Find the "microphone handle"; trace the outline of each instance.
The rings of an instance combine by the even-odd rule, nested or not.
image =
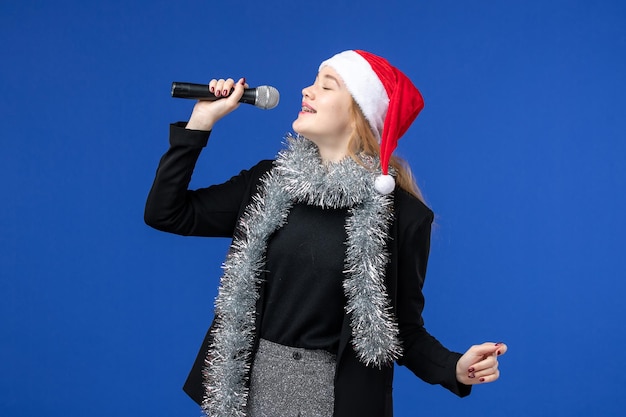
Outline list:
[[[184,98],[201,100],[214,101],[225,98],[222,96],[219,97],[209,91],[209,84],[200,84],[177,82],[172,82],[171,96],[177,98]],[[257,98],[257,93],[256,88],[246,88],[243,95],[238,102],[255,105]],[[230,92],[234,91],[234,87]]]

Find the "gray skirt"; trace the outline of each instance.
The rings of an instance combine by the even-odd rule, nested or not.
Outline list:
[[[310,350],[285,346],[262,339],[255,357],[251,375],[247,417],[332,417],[334,404],[334,380],[336,359],[334,354],[321,350]]]

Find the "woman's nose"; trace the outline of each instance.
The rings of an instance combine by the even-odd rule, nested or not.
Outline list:
[[[302,93],[303,97],[311,98],[315,97],[313,95],[313,91],[312,86],[308,86],[308,87],[303,88]]]

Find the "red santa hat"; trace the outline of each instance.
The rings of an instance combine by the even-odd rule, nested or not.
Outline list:
[[[355,101],[359,106],[380,144],[380,159],[382,175],[376,178],[375,185],[376,190],[382,194],[387,194],[393,191],[395,185],[395,181],[388,171],[390,157],[397,146],[397,142],[410,126],[424,106],[424,101],[419,91],[405,75],[383,58],[362,50],[349,50],[340,53],[323,62],[319,68],[328,66],[335,70],[342,79]]]

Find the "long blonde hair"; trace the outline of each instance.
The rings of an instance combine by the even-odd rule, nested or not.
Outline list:
[[[362,154],[379,157],[380,153],[380,146],[376,137],[371,129],[370,125],[366,119],[357,103],[352,99],[351,114],[355,127],[348,144],[348,155],[361,165],[365,165],[359,155]],[[405,160],[392,154],[389,164],[395,171],[396,175],[395,179],[398,186],[425,203],[423,196],[415,180],[409,165]]]

